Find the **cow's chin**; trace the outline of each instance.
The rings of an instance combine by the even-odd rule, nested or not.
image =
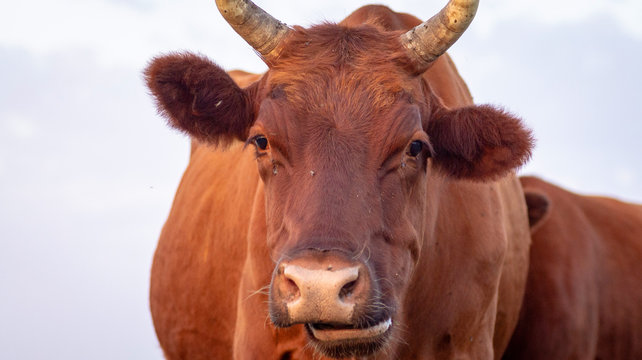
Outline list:
[[[370,355],[380,350],[388,341],[392,328],[392,320],[388,318],[375,324],[364,327],[356,327],[341,325],[315,324],[306,324],[305,327],[310,338],[310,342],[318,352],[328,357],[341,358],[355,356],[365,356]]]

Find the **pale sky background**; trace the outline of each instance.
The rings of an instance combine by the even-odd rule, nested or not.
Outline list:
[[[264,65],[218,14],[213,0],[158,1],[150,0],[39,0],[31,1],[5,1],[0,4],[0,359],[162,359],[148,309],[149,270],[156,242],[188,158],[189,140],[168,128],[157,114],[142,82],[141,71],[152,56],[177,49],[203,53],[227,69],[264,70]],[[450,52],[477,103],[495,103],[523,117],[538,139],[534,158],[521,173],[536,174],[581,193],[604,194],[642,203],[642,0],[482,0],[475,22]],[[320,1],[258,0],[257,4],[288,24],[308,25],[325,20],[338,21],[368,1],[362,0]],[[388,0],[385,5],[427,19],[446,3],[441,1]]]

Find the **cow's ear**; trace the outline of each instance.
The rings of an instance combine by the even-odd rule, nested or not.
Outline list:
[[[531,229],[531,233],[533,233],[543,224],[545,219],[550,213],[550,208],[551,206],[549,198],[544,194],[536,190],[525,188],[524,193],[526,203],[528,211],[529,224]]]
[[[503,111],[487,105],[481,106],[471,106],[450,110],[440,107],[431,116],[426,126],[426,131],[430,138],[434,150],[433,163],[436,168],[455,178],[476,180],[480,181],[493,180],[522,165],[530,158],[534,140],[530,131],[522,123],[519,119]]]
[[[254,119],[251,89],[241,89],[224,70],[205,57],[189,53],[164,55],[153,59],[144,72],[146,83],[156,100],[159,112],[169,120],[170,125],[187,133],[198,140],[214,144],[226,145],[233,139],[245,140]]]

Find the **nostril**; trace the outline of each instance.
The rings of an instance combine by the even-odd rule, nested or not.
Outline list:
[[[300,296],[300,292],[299,288],[295,282],[292,279],[286,278],[284,282],[283,283],[286,296],[288,301],[294,300]]]
[[[339,296],[342,299],[349,297],[352,295],[356,286],[358,278],[354,280],[347,283],[340,289]]]

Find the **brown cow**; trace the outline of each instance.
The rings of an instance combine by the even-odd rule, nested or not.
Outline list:
[[[529,272],[523,307],[519,322],[504,359],[642,359],[642,206],[622,202],[608,198],[577,195],[533,177],[520,178],[524,188],[533,230]]]
[[[533,139],[517,118],[490,106],[473,106],[470,94],[447,55],[442,55],[467,27],[477,9],[477,1],[453,1],[428,22],[378,6],[363,7],[338,24],[323,24],[306,29],[286,27],[250,2],[218,4],[223,15],[263,57],[270,69],[261,76],[233,71],[230,76],[204,57],[188,54],[172,54],[154,59],[146,71],[147,83],[169,123],[194,137],[193,151],[154,257],[151,284],[151,308],[157,334],[166,356],[171,359],[277,359],[367,356],[380,359],[459,358],[489,359],[501,357],[517,321],[525,284],[530,236],[522,189],[512,170],[528,159]]]

